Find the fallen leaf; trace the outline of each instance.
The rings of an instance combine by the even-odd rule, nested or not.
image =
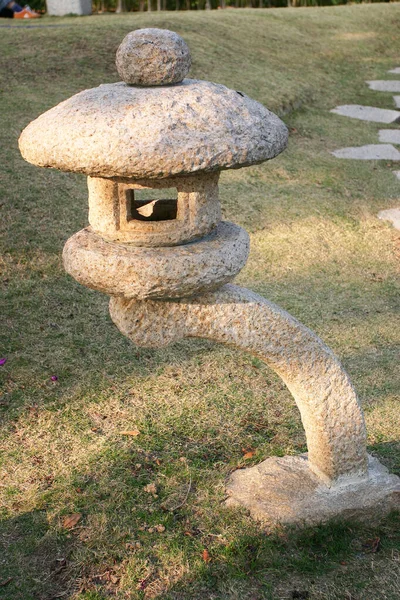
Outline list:
[[[255,454],[256,450],[253,448],[249,447],[245,448],[243,446],[242,450],[243,454],[243,458],[246,459],[252,458]]]
[[[120,435],[134,436],[138,436],[140,433],[140,431],[138,430],[130,430],[128,431],[122,431],[121,430]]]
[[[14,578],[10,577],[9,578],[5,580],[0,582],[0,587],[4,587],[8,585],[13,579]]]
[[[82,514],[78,513],[73,513],[75,514],[68,515],[64,518],[63,523],[63,527],[66,529],[71,529],[75,527],[82,517]]]
[[[165,526],[161,524],[159,524],[154,527],[154,529],[159,533],[161,533],[165,531]]]
[[[207,563],[211,561],[211,558],[209,553],[207,549],[204,549],[202,553],[202,555],[203,561]]]
[[[150,494],[156,494],[157,492],[157,488],[155,484],[154,483],[150,483],[143,488],[145,492],[146,492]]]
[[[253,450],[247,452],[243,455],[243,459],[247,460],[251,458],[255,455],[255,451]]]

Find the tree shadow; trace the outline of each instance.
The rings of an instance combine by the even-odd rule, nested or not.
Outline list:
[[[5,600],[41,600],[55,598],[69,587],[68,577],[65,576],[65,567],[73,551],[75,545],[74,540],[52,529],[49,524],[46,510],[35,510],[20,515],[14,518],[0,520],[0,554],[1,558],[0,597]]]

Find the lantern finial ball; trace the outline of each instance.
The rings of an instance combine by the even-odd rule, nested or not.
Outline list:
[[[117,50],[116,61],[117,70],[124,82],[131,85],[144,86],[159,86],[178,83],[182,81],[188,73],[191,65],[191,58],[189,49],[185,41],[176,33],[168,30],[153,28],[135,30],[127,34]]]

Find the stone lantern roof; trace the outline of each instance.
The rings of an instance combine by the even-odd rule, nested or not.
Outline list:
[[[190,53],[185,43],[176,33],[158,29],[142,29],[127,35],[117,52],[117,68],[124,81],[82,91],[48,111],[27,126],[19,140],[21,153],[27,161],[39,166],[81,173],[94,177],[121,179],[156,179],[249,166],[273,158],[286,148],[288,134],[286,126],[279,118],[259,103],[241,92],[230,89],[220,84],[185,78],[190,67]]]

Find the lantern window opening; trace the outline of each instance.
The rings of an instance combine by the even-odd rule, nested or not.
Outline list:
[[[158,222],[176,220],[178,217],[178,202],[177,191],[174,187],[169,189],[153,190],[144,190],[130,189],[126,190],[126,218],[127,222],[133,221]]]

